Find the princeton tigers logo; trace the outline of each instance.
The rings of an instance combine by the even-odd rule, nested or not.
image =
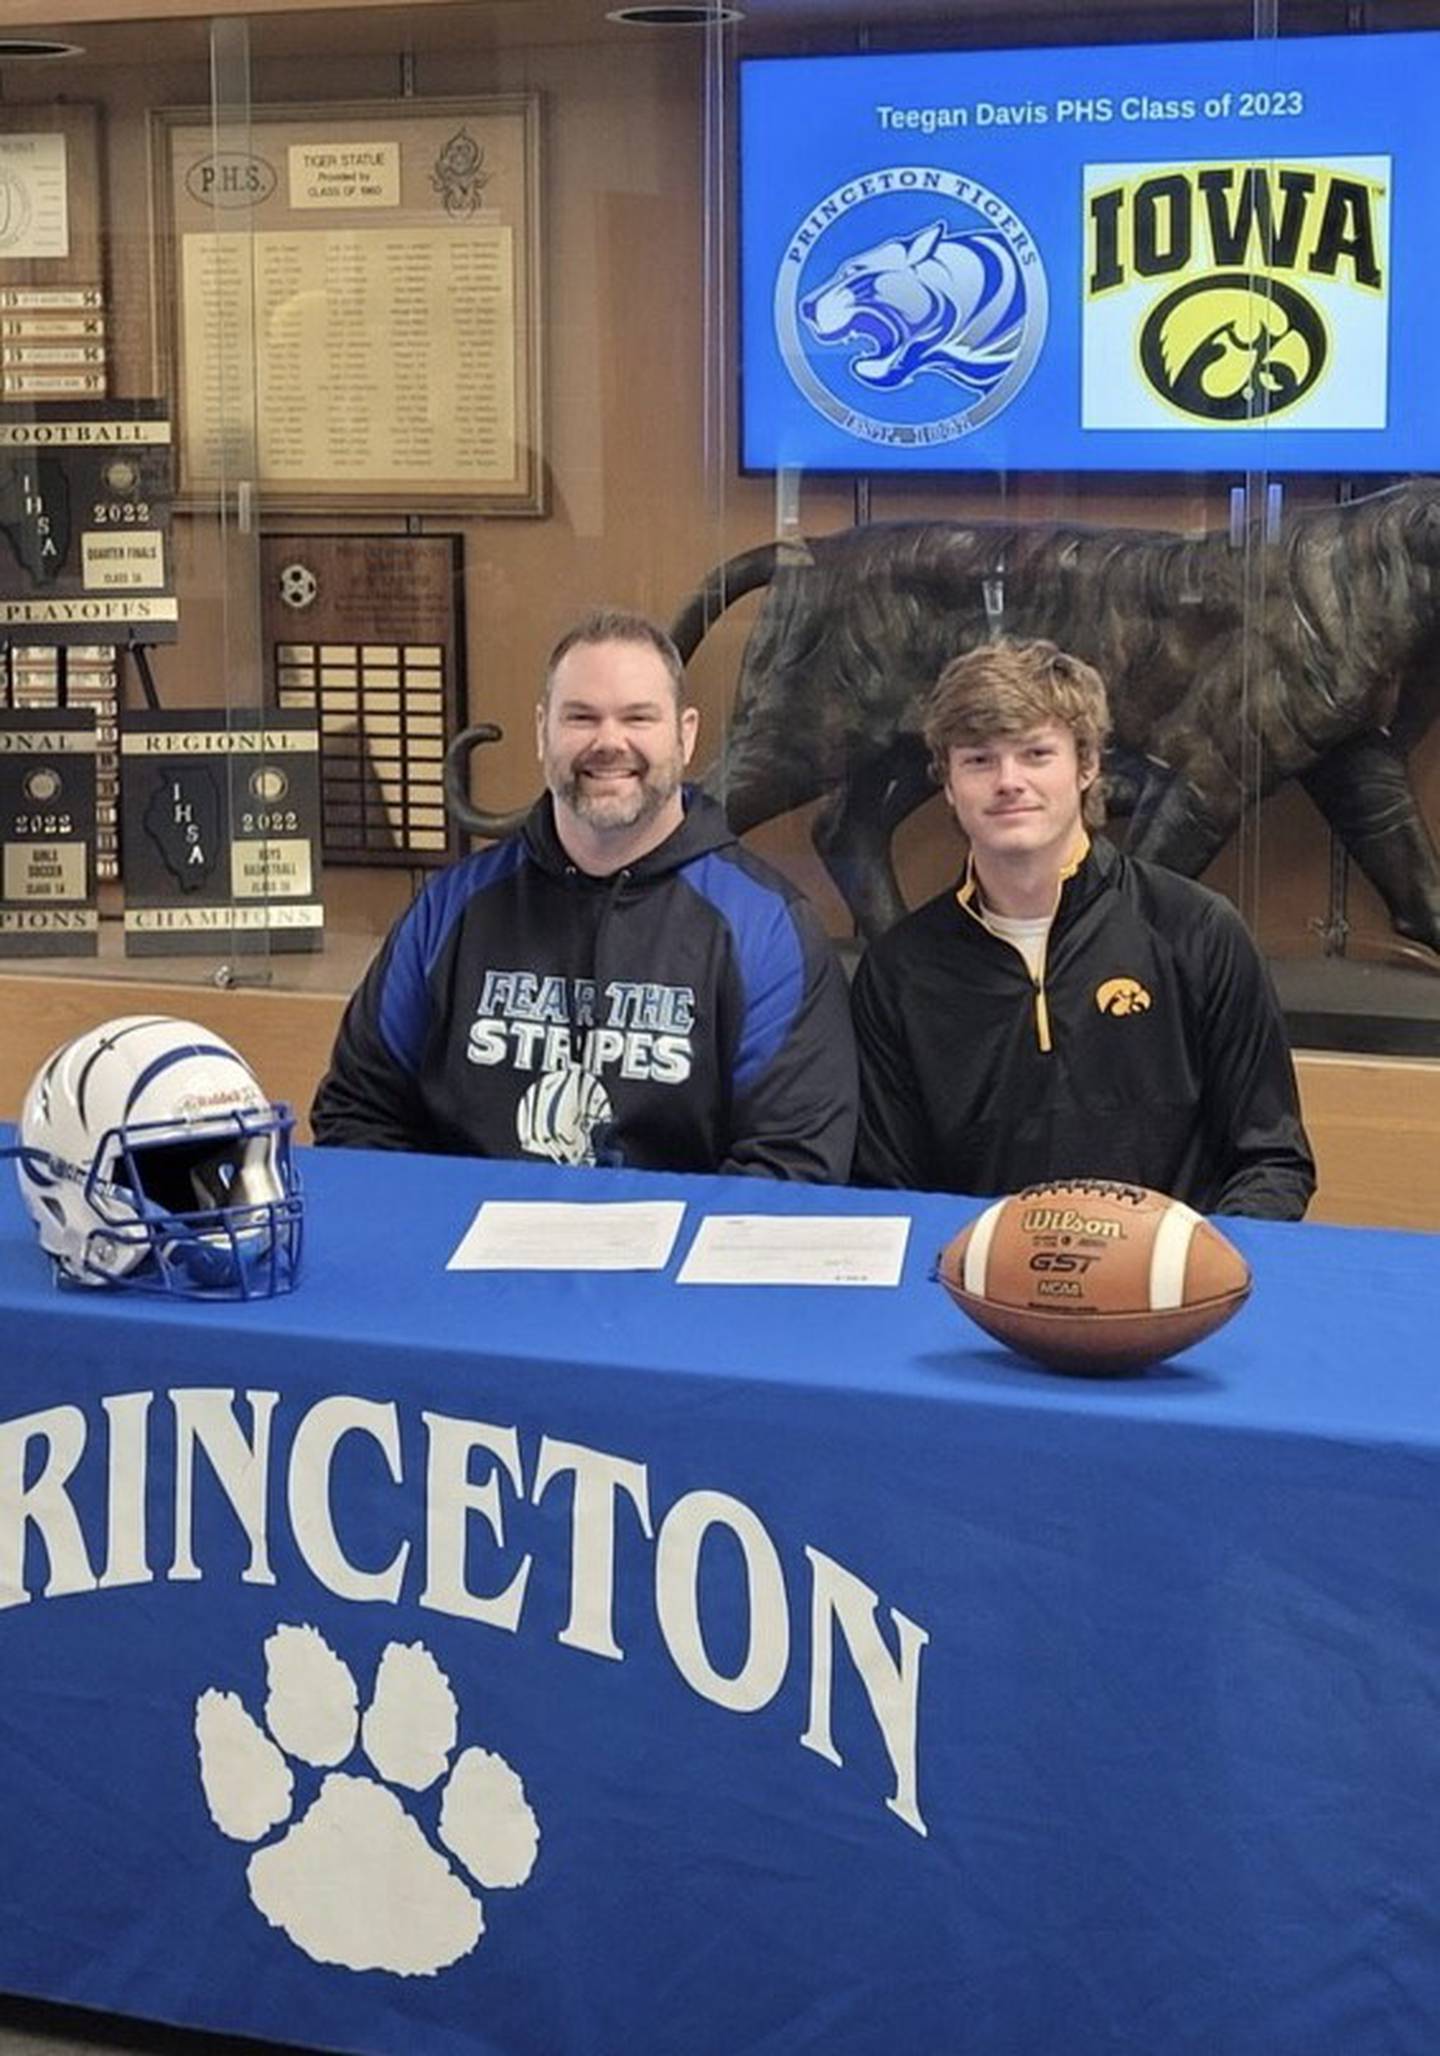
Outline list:
[[[960,172],[933,166],[885,167],[849,180],[818,200],[790,237],[775,274],[774,329],[785,366],[805,398],[840,431],[867,442],[912,449],[945,444],[973,431],[1006,407],[1026,382],[1040,354],[1048,319],[1048,288],[1038,245],[1009,202]]]
[[[1095,1003],[1101,1013],[1116,1017],[1142,1013],[1150,1009],[1152,1002],[1149,992],[1134,978],[1122,976],[1107,980],[1098,987],[1095,994]]]
[[[989,230],[947,235],[945,222],[936,220],[909,237],[892,238],[857,253],[800,303],[800,315],[813,336],[825,344],[856,340],[862,346],[848,368],[865,385],[882,391],[905,386],[925,372],[943,376],[982,394],[990,390],[1013,364],[1024,337],[1026,296],[1019,263],[1004,237]]]

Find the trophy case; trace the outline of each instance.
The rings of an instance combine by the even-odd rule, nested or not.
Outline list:
[[[45,977],[89,1010],[167,985],[307,1006],[306,1103],[324,1035],[394,919],[436,868],[509,826],[540,789],[532,715],[549,647],[591,605],[617,602],[674,627],[703,724],[698,763],[747,839],[807,891],[843,954],[950,880],[964,856],[917,748],[920,704],[947,649],[1001,633],[1055,636],[1101,664],[1117,704],[1110,834],[1177,864],[1234,899],[1268,956],[1306,1076],[1368,1095],[1375,1065],[1423,1105],[1440,1051],[1440,755],[1431,690],[1433,416],[1420,259],[1440,158],[1424,114],[1440,41],[1440,4],[1114,4],[1082,22],[1058,0],[956,11],[941,0],[766,0],[763,6],[597,9],[574,0],[197,11],[68,0],[0,57],[0,508],[8,756],[28,760],[35,713],[55,712],[38,792],[79,781],[71,814],[8,785],[0,966],[17,993]],[[66,572],[35,553],[58,445],[33,438],[57,419],[167,428],[157,457],[92,440],[70,475]],[[208,867],[179,863],[202,816]]]

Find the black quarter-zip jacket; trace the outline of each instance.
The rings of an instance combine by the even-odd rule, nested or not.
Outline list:
[[[797,891],[737,842],[714,801],[687,790],[685,819],[672,836],[629,868],[600,879],[578,870],[559,843],[548,794],[533,809],[520,833],[437,874],[396,924],[348,1007],[311,1116],[318,1143],[658,1169],[750,1172],[782,1178],[843,1181],[849,1174],[856,1115],[855,1059],[843,974],[812,910]]]
[[[986,926],[970,879],[922,906],[869,948],[856,974],[853,1002],[861,1066],[861,1118],[855,1175],[860,1183],[989,1196],[1054,1178],[1103,1177],[1138,1183],[1180,1198],[1201,1211],[1299,1219],[1315,1187],[1284,1025],[1263,963],[1239,915],[1220,895],[1162,868],[1131,860],[1101,841],[1089,846],[1064,879],[1038,980],[1014,945]]]

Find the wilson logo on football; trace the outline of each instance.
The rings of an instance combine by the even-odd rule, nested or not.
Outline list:
[[[1071,1207],[1027,1207],[1022,1214],[1021,1225],[1026,1234],[1053,1233],[1080,1234],[1112,1240],[1124,1240],[1124,1229],[1120,1223],[1106,1216],[1084,1214]]]
[[[1117,977],[1106,981],[1097,988],[1095,995],[1096,1006],[1102,1014],[1118,1017],[1147,1012],[1152,1004],[1150,993],[1132,977]]]

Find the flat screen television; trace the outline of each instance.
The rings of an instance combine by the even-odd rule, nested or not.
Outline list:
[[[1407,32],[1255,41],[746,59],[740,62],[741,463],[747,471],[1145,470],[1391,472],[1440,469],[1440,32]]]

